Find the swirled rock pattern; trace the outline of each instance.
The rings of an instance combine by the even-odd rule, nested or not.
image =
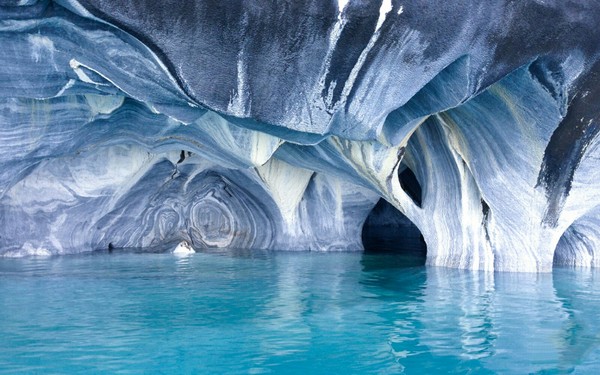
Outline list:
[[[600,5],[594,1],[455,1],[444,5],[433,1],[359,0],[246,1],[0,0],[0,253],[5,256],[44,255],[130,247],[159,249],[186,241],[195,248],[220,247],[296,250],[361,250],[361,227],[379,199],[384,198],[418,227],[427,245],[427,264],[472,269],[508,271],[548,271],[555,265],[597,266],[600,237],[600,28]]]

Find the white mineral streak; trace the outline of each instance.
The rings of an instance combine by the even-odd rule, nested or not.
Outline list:
[[[251,134],[249,142],[250,146],[250,156],[249,160],[251,161],[253,165],[258,166],[265,164],[272,156],[277,149],[283,142],[281,139],[272,136],[264,133],[254,131]]]
[[[228,106],[228,111],[238,117],[245,117],[249,115],[251,110],[251,104],[249,94],[249,89],[247,73],[247,66],[248,60],[245,53],[246,47],[246,41],[244,40],[238,52],[236,67],[237,71],[236,79],[237,83],[236,91],[230,98]],[[247,27],[247,16],[245,13],[242,18],[242,27]]]
[[[344,10],[349,0],[338,0],[338,12],[337,19],[332,28],[329,34],[328,45],[328,49],[324,59],[318,84],[313,91],[315,94],[315,98],[313,98],[313,102],[318,103],[322,100],[325,104],[325,108],[329,108],[330,111],[334,109],[336,105],[333,101],[333,91],[337,85],[337,81],[333,81],[328,88],[328,93],[325,97],[321,96],[321,92],[326,88],[326,79],[331,69],[331,61],[337,46],[338,41],[347,22],[347,20],[343,15]]]
[[[353,67],[348,78],[345,83],[342,92],[340,102],[340,106],[347,102],[350,91],[354,88],[355,82],[357,78],[359,73],[363,67],[368,56],[371,50],[375,45],[379,38],[381,34],[379,29],[380,25],[379,22],[383,23],[388,12],[381,14],[376,28],[367,45],[363,50],[360,55],[357,61]]]
[[[261,166],[256,168],[259,175],[269,190],[275,202],[279,208],[287,230],[291,233],[297,234],[301,229],[299,226],[300,222],[298,206],[304,195],[306,189],[314,172],[305,169],[292,166],[273,157],[270,161]]]
[[[97,84],[99,83],[93,81],[80,67],[82,66],[77,60],[73,59],[71,59],[69,63],[70,67],[72,68],[79,79],[83,82],[93,84]]]
[[[125,97],[121,96],[110,95],[106,95],[86,94],[85,97],[87,101],[90,106],[93,116],[100,114],[107,115],[113,112],[123,104]]]
[[[59,97],[64,95],[66,91],[72,87],[73,87],[76,82],[74,79],[69,79],[67,82],[59,91],[54,97]]]
[[[387,15],[392,9],[392,0],[383,0],[379,11],[379,15],[375,30],[375,32],[378,32],[385,20]]]
[[[350,0],[339,0],[337,1],[338,5],[339,14],[341,14],[347,5],[349,1]]]
[[[197,131],[201,132],[203,137],[209,137],[212,142],[224,153],[229,153],[241,160],[249,166],[259,166],[267,162],[282,143],[281,139],[267,134],[239,127],[232,124],[220,116],[213,112],[209,112],[196,121],[194,125],[197,127]],[[204,150],[198,150],[200,153]]]
[[[354,66],[350,76],[344,87],[344,92],[343,97],[348,99],[347,94],[354,90],[354,96],[348,106],[349,112],[353,113],[359,119],[366,118],[376,110],[376,107],[362,105],[363,101],[367,101],[371,94],[369,87],[392,80],[401,80],[398,84],[403,87],[402,96],[406,96],[407,101],[411,96],[406,94],[417,87],[421,87],[428,82],[423,82],[418,84],[405,87],[400,82],[404,81],[413,83],[415,78],[425,76],[422,66],[416,62],[408,63],[406,68],[408,72],[399,77],[395,76],[393,71],[380,72],[377,74],[366,74],[361,83],[355,85],[355,81],[363,66],[371,50],[375,45],[381,36],[380,29],[371,36],[368,44],[362,52],[357,63]],[[421,33],[417,30],[408,29],[401,35],[399,44],[403,45],[402,52],[407,55],[414,54],[427,48],[427,44],[421,40]],[[382,114],[378,114],[377,120],[374,124],[379,128],[385,119]],[[398,59],[398,56],[391,57],[387,56],[378,56],[371,57],[374,59]],[[384,100],[388,98],[383,97],[379,100]]]
[[[28,40],[31,45],[31,56],[32,60],[36,63],[41,63],[44,54],[48,54],[49,59],[54,62],[54,56],[55,48],[54,44],[50,38],[41,35],[32,34],[28,35]]]
[[[243,53],[243,50],[240,50],[236,66],[237,66],[237,88],[236,92],[232,95],[228,107],[228,111],[237,116],[242,117],[246,116],[249,112],[249,103],[247,91],[246,64]]]

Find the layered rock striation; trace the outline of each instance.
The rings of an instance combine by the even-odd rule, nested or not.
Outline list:
[[[490,271],[549,271],[553,265],[594,266],[600,263],[600,137],[600,28],[600,6],[594,1],[457,1],[446,4],[430,1],[339,1],[189,0],[182,1],[120,0],[0,0],[0,252],[5,256],[61,254],[126,247],[162,248],[185,241],[195,248],[222,247],[297,250],[361,250],[361,227],[379,199],[385,199],[418,227],[427,245],[427,264]]]

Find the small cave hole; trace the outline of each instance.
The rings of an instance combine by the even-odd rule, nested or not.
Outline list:
[[[181,150],[180,155],[180,157],[178,161],[177,160],[177,164],[178,164],[182,163],[185,159],[186,158],[186,154],[184,150]]]
[[[426,245],[422,235],[418,228],[402,213],[384,199],[380,199],[367,218],[363,226],[362,235],[363,245],[366,253],[382,253],[398,255],[411,259],[414,265],[424,265],[426,256]]]
[[[490,208],[486,201],[482,199],[481,198],[482,211],[484,219],[488,219],[487,218],[489,215]]]
[[[414,202],[417,206],[421,207],[422,201],[422,190],[418,180],[415,175],[411,169],[407,167],[399,173],[398,177],[402,188],[409,196]]]

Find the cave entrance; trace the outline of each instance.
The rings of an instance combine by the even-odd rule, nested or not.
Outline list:
[[[384,199],[380,199],[367,218],[363,226],[362,235],[363,245],[365,249],[365,253],[371,254],[378,253],[401,255],[410,259],[424,265],[426,256],[426,246],[420,231],[409,219]]]

